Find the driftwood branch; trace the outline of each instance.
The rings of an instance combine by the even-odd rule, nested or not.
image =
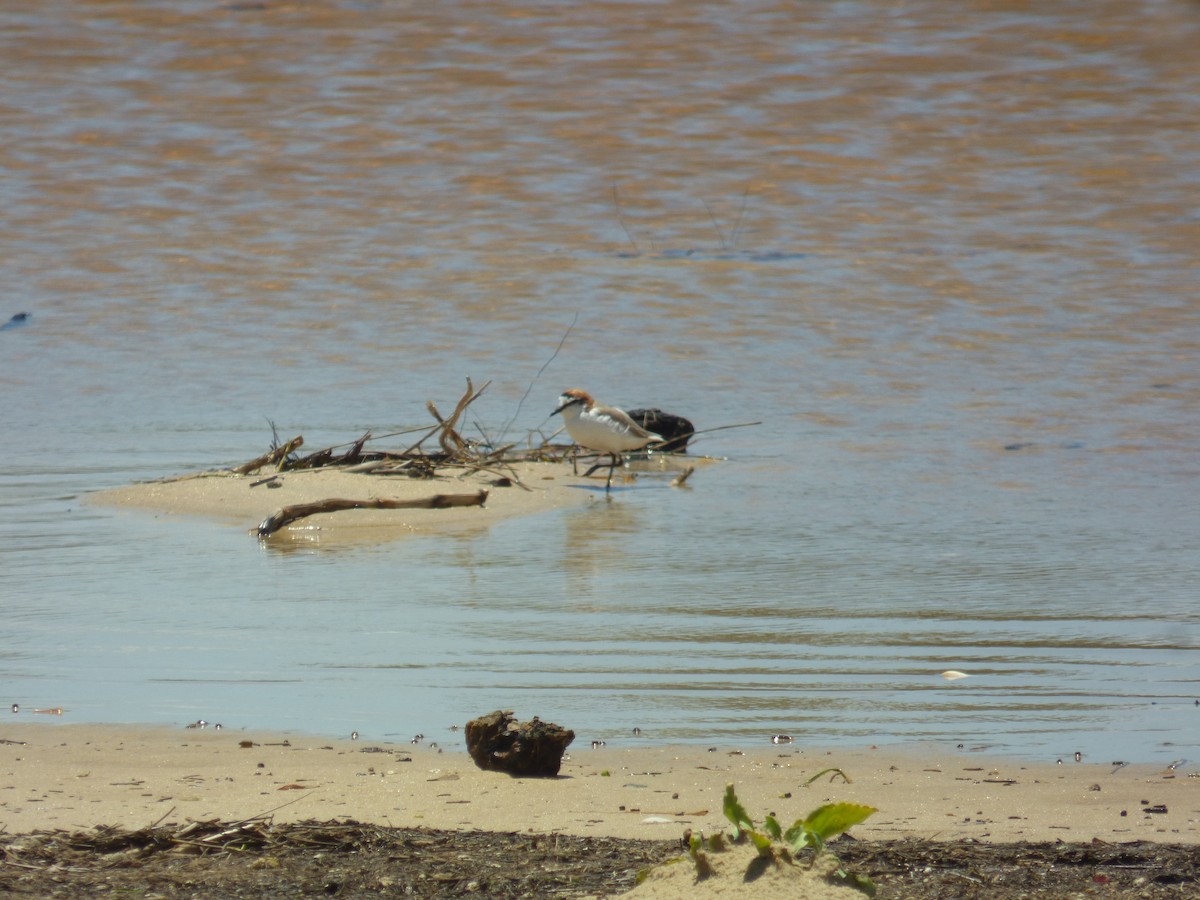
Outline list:
[[[266,519],[258,526],[257,533],[259,537],[267,537],[283,527],[299,519],[321,513],[357,509],[442,509],[454,507],[483,506],[488,496],[488,491],[482,489],[473,494],[437,494],[427,498],[414,500],[399,500],[382,498],[359,500],[332,498],[311,503],[297,504],[282,508]]]
[[[468,458],[471,454],[471,449],[468,443],[456,430],[457,421],[468,406],[484,392],[491,382],[487,382],[478,391],[474,390],[471,379],[467,377],[467,390],[457,403],[454,411],[448,419],[443,417],[432,400],[426,401],[426,408],[438,424],[426,432],[419,440],[404,451],[401,455],[407,457],[417,452],[425,441],[435,434],[439,434],[439,440],[444,456],[450,459]]]
[[[487,382],[476,392],[468,376],[466,391],[459,400],[454,411],[448,420],[442,423],[443,427],[439,440],[444,452],[451,457],[463,455],[469,451],[469,446],[467,442],[457,431],[457,424],[466,408],[485,391],[491,382]],[[427,405],[437,418],[441,421],[431,402]]]
[[[294,450],[304,444],[303,436],[297,436],[286,443],[232,470],[237,474],[245,475],[255,471],[265,466],[278,464],[283,460]]]

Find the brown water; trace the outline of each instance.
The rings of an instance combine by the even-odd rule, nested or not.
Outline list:
[[[750,742],[783,730],[822,742],[962,741],[1025,754],[1188,755],[1197,747],[1200,631],[1196,444],[1200,438],[1200,136],[1200,4],[1179,2],[439,3],[64,2],[0,5],[1,319],[28,310],[29,321],[0,333],[0,380],[6,399],[0,442],[0,681],[22,705],[66,705],[78,720],[227,722],[381,734],[432,730],[500,705],[564,721],[588,737]],[[764,425],[711,433],[695,449],[730,458],[679,492],[649,480],[607,502],[461,539],[278,554],[226,529],[80,508],[78,496],[97,487],[248,459],[270,442],[269,420],[315,447],[426,422],[425,399],[452,404],[466,376],[494,382],[475,410],[480,430],[496,440],[538,431],[561,388],[584,385],[609,403],[664,406],[708,427],[761,420]],[[974,676],[947,684],[944,668]]]

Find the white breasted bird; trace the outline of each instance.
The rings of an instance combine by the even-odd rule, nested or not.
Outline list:
[[[643,448],[649,444],[663,441],[662,437],[641,427],[625,412],[619,408],[597,404],[590,394],[580,389],[569,389],[560,396],[558,408],[552,414],[562,414],[567,432],[575,443],[588,449],[607,454],[612,458],[605,490],[610,491],[614,469],[620,464],[622,452]],[[598,464],[585,473],[585,477],[598,468]]]

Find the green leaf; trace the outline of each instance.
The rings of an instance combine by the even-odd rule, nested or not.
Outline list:
[[[749,831],[748,835],[755,846],[760,856],[772,856],[771,848],[772,844],[771,839],[765,834],[755,831]]]
[[[767,815],[764,820],[764,829],[774,840],[781,840],[782,836],[781,827],[776,819],[772,815]]]
[[[855,803],[836,803],[822,806],[811,812],[804,821],[804,826],[823,842],[862,822],[878,809]]]
[[[735,792],[733,783],[728,783],[726,789],[723,802],[723,812],[728,821],[734,826],[734,839],[738,839],[741,833],[753,831],[753,824],[748,813],[737,798]]]
[[[783,840],[791,847],[794,852],[798,852],[808,846],[812,843],[812,836],[803,820],[799,820],[783,834]]]

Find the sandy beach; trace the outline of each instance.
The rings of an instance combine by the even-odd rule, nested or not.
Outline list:
[[[880,810],[852,832],[862,839],[914,838],[986,841],[1157,841],[1200,844],[1200,780],[1191,766],[1176,769],[1095,760],[1034,763],[984,757],[952,747],[825,750],[793,745],[735,748],[667,747],[644,748],[572,747],[557,779],[517,778],[478,769],[463,749],[441,751],[436,741],[461,744],[453,732],[427,736],[418,745],[236,730],[11,722],[0,727],[0,824],[10,832],[116,825],[131,829],[194,820],[236,821],[269,814],[277,821],[350,819],[384,825],[673,839],[689,828],[710,833],[725,828],[720,798],[730,782],[753,816],[771,812],[787,823],[826,802],[866,803]],[[828,773],[807,785],[814,775],[835,766],[852,781]]]

